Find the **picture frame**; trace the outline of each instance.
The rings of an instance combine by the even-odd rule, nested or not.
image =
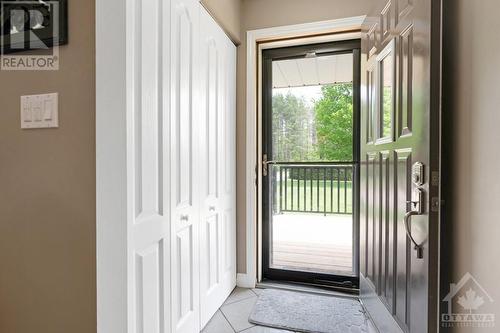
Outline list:
[[[1,54],[9,54],[19,52],[37,50],[42,50],[56,46],[63,45],[68,43],[68,4],[67,0],[30,1],[22,0],[0,0],[0,46]]]

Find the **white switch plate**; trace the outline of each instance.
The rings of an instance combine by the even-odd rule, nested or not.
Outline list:
[[[24,129],[47,128],[58,128],[58,93],[50,93],[52,94],[32,95],[21,96],[21,128]]]

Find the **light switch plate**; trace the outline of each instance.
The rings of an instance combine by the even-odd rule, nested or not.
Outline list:
[[[21,96],[21,128],[24,129],[47,128],[56,128],[59,126],[58,119],[58,93],[50,93],[52,94],[31,95]]]

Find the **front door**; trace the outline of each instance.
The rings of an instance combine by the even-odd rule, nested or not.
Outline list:
[[[265,50],[263,54],[263,134],[262,148],[263,154],[262,205],[263,241],[262,274],[264,279],[319,284],[351,291],[358,287],[358,265],[357,218],[359,143],[358,131],[359,119],[359,98],[360,40],[354,40]]]
[[[376,0],[372,11],[365,21],[362,43],[362,113],[360,188],[360,284],[362,301],[381,332],[436,332],[438,328],[438,303],[439,203],[440,108],[440,1],[423,0],[419,1],[400,0],[394,1]]]

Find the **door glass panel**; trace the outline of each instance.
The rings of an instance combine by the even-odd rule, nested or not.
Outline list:
[[[354,164],[349,162],[353,160],[353,55],[351,53],[272,61],[273,90],[272,97],[271,135],[272,159],[276,163],[269,166],[271,212],[269,266],[274,269],[353,276],[353,194]]]
[[[380,102],[381,108],[380,117],[381,115],[380,124],[380,138],[392,138],[392,122],[394,104],[393,106],[394,81],[394,63],[392,49],[389,54],[383,58],[380,64],[381,85]]]

